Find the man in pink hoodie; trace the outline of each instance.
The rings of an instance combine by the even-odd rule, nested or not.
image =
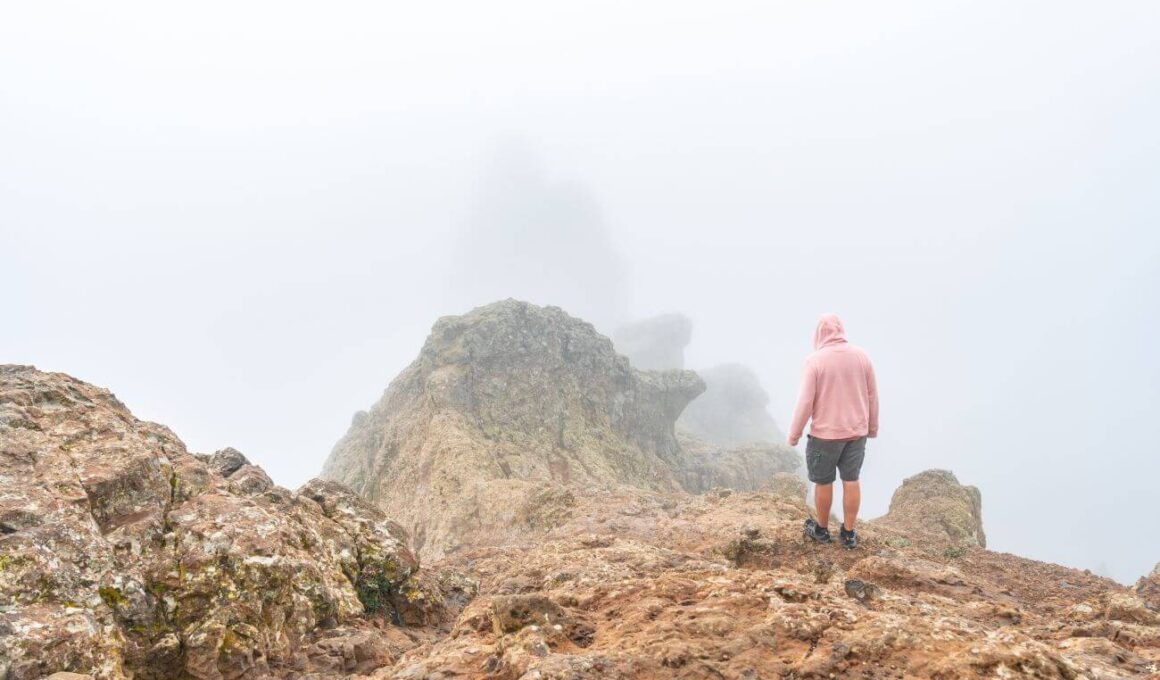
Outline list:
[[[810,519],[805,522],[806,535],[820,543],[832,542],[828,527],[836,473],[840,473],[843,484],[843,500],[844,518],[839,537],[844,547],[852,549],[858,545],[854,527],[860,504],[859,475],[864,456],[867,437],[876,437],[878,428],[878,397],[874,371],[868,355],[861,349],[847,342],[841,320],[834,313],[820,316],[814,335],[814,351],[806,360],[798,399],[788,437],[790,446],[797,446],[807,421],[812,420],[806,448],[806,460],[809,479],[815,484],[815,505],[817,520]]]

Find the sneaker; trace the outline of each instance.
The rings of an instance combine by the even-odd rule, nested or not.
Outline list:
[[[832,540],[829,530],[818,525],[816,521],[812,519],[806,519],[804,526],[804,532],[807,537],[821,544],[829,544]]]
[[[853,549],[857,547],[858,542],[856,532],[853,530],[847,531],[843,525],[840,530],[839,536],[842,546],[846,549]]]

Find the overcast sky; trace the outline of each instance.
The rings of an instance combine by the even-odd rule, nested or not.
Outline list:
[[[627,320],[675,310],[695,320],[689,366],[741,361],[756,369],[772,397],[771,412],[785,426],[817,315],[835,311],[875,360],[882,393],[881,437],[870,445],[864,476],[865,512],[880,515],[903,477],[940,466],[982,489],[989,547],[1135,579],[1157,563],[1155,491],[1160,472],[1160,297],[1160,4],[1153,2],[702,2],[558,3],[8,3],[0,12],[0,362],[30,363],[109,387],[140,417],[167,423],[196,451],[236,446],[291,488],[314,475],[357,409],[366,408],[417,353],[434,319],[507,295],[561,305],[609,330]]]

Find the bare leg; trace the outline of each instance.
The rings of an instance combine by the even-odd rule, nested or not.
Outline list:
[[[853,531],[860,505],[860,486],[859,481],[843,481],[843,503],[844,517],[843,526],[848,531]],[[827,508],[831,502],[827,499]]]
[[[815,485],[815,499],[816,519],[818,526],[824,529],[828,527],[828,521],[832,503],[833,483],[824,485],[818,484]]]

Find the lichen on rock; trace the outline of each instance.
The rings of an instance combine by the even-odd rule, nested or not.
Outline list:
[[[342,485],[315,480],[297,494],[273,485],[265,473],[231,448],[210,456],[194,456],[166,427],[137,420],[111,393],[62,374],[45,373],[26,366],[0,366],[0,655],[0,675],[11,680],[40,677],[56,671],[81,670],[97,679],[190,677],[211,678],[259,677],[280,668],[307,667],[303,643],[319,629],[364,620],[369,611],[359,597],[371,582],[381,596],[373,610],[393,622],[442,623],[474,593],[469,582],[443,589],[439,574],[421,575],[404,531]],[[440,598],[453,594],[450,606]]]
[[[462,316],[439,319],[416,360],[396,378],[364,418],[356,418],[323,467],[323,477],[346,483],[405,524],[425,556],[437,557],[472,542],[505,540],[520,531],[520,499],[536,493],[546,483],[567,486],[627,485],[665,491],[680,490],[681,451],[674,432],[674,422],[690,400],[703,390],[701,379],[689,371],[637,371],[589,324],[555,308],[509,300],[481,307]]]
[[[879,525],[886,526],[902,531],[913,540],[922,540],[941,549],[947,547],[986,547],[986,539],[982,524],[982,496],[977,488],[960,484],[954,474],[945,470],[928,470],[905,480],[893,495],[887,515],[874,521]]]

